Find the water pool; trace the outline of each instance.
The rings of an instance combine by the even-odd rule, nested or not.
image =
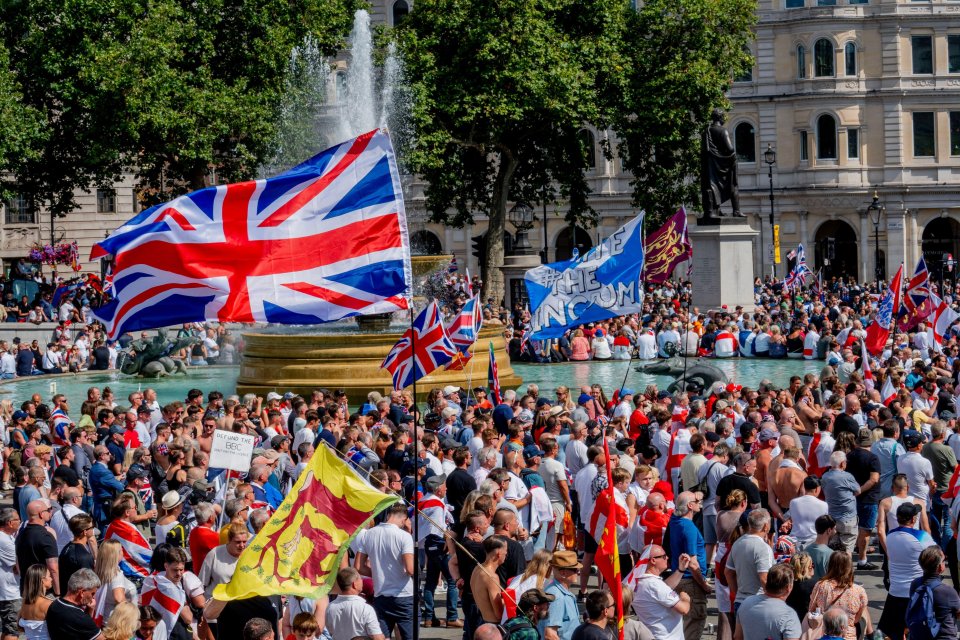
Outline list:
[[[18,404],[38,392],[47,401],[54,393],[64,393],[69,399],[74,412],[78,413],[89,386],[110,386],[119,404],[125,405],[129,393],[149,387],[156,389],[161,403],[184,399],[191,388],[198,388],[204,391],[219,390],[228,395],[235,391],[239,370],[235,367],[193,368],[187,376],[173,376],[156,379],[141,379],[117,373],[47,376],[19,379],[0,385],[0,399],[9,398]],[[535,381],[545,393],[562,384],[576,389],[585,384],[598,383],[610,394],[627,378],[626,385],[640,391],[648,384],[656,383],[663,389],[674,379],[670,376],[639,373],[633,369],[642,361],[617,361],[591,362],[584,362],[541,365],[517,363],[514,368],[524,381],[524,385]],[[725,372],[729,379],[739,384],[754,387],[763,379],[768,379],[781,386],[786,386],[790,376],[808,373],[820,373],[824,362],[789,359],[722,359],[709,362]],[[486,385],[486,376],[474,380],[474,385]]]

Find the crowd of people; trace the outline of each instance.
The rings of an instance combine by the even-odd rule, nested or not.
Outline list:
[[[649,292],[643,313],[575,329],[568,344],[522,340],[530,316],[484,306],[485,323],[503,323],[515,355],[555,353],[651,359],[688,354],[755,357],[782,345],[786,354],[823,362],[822,371],[746,387],[730,382],[669,392],[652,385],[640,389],[527,385],[496,398],[488,388],[435,388],[419,404],[408,390],[349,400],[344,392],[319,388],[307,396],[274,392],[262,397],[193,389],[183,398],[161,397],[150,387],[118,400],[108,388],[91,387],[78,409],[63,394],[0,401],[3,441],[2,487],[13,504],[0,512],[0,638],[267,640],[273,638],[352,640],[412,639],[415,626],[462,630],[464,640],[616,640],[620,604],[626,640],[699,640],[711,622],[721,640],[956,638],[960,608],[957,536],[960,439],[956,414],[960,364],[956,326],[934,345],[923,323],[893,336],[883,353],[873,357],[862,350],[864,328],[873,314],[874,290],[832,281],[820,297],[804,293],[785,301],[783,291],[758,282],[757,309],[695,309],[685,286],[668,284]],[[332,593],[317,599],[268,595],[224,602],[213,597],[321,445],[332,449],[375,489],[401,497],[354,538],[338,569]],[[595,571],[604,515],[595,510],[611,479],[622,589],[612,590]],[[254,435],[256,443],[248,473],[234,479],[209,464],[216,430]],[[879,619],[872,619],[860,574],[880,577],[888,591]],[[6,358],[34,350],[0,341],[0,367]],[[107,347],[94,328],[89,350]],[[895,393],[883,399],[879,392],[887,382]]]

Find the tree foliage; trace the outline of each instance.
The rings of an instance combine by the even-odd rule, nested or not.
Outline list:
[[[475,213],[482,210],[489,218],[484,278],[487,294],[499,299],[502,295],[503,234],[507,202],[522,199],[532,202],[561,198],[569,202],[571,216],[590,218],[594,215],[587,202],[586,161],[578,132],[586,123],[602,120],[599,79],[615,61],[618,54],[608,33],[621,31],[623,14],[619,0],[600,0],[589,3],[573,0],[505,0],[495,3],[479,3],[468,0],[420,0],[401,28],[399,36],[413,99],[413,115],[416,140],[406,159],[410,167],[425,179],[427,206],[434,220],[460,226],[473,223]]]
[[[647,212],[648,228],[652,228],[674,212],[679,205],[692,202],[699,209],[699,182],[691,177],[698,174],[702,131],[709,125],[712,108],[727,106],[726,94],[732,79],[752,65],[748,47],[755,18],[756,3],[752,0],[648,0],[636,11],[629,11],[622,43],[625,63],[622,74],[610,77],[606,91],[609,121],[620,142],[617,150],[632,178],[634,205]]]
[[[76,207],[73,191],[113,181],[125,167],[134,170],[147,204],[207,185],[213,175],[220,181],[248,179],[272,155],[293,49],[307,39],[328,55],[342,46],[357,0],[19,0],[2,5],[2,37],[10,46],[12,70],[23,85],[23,104],[41,115],[47,135],[34,156],[15,174],[18,184],[35,201],[62,215]]]
[[[605,146],[606,155],[622,154],[625,168],[633,174],[634,201],[656,220],[685,202],[695,202],[699,136],[712,108],[726,104],[724,94],[733,75],[750,63],[746,50],[756,4],[747,0],[652,0],[633,10],[625,0],[507,0],[493,5],[465,0],[420,0],[398,34],[413,87],[416,144],[409,156],[411,166],[425,178],[427,206],[434,220],[458,226],[471,224],[480,210],[489,216],[488,247],[484,278],[490,296],[501,297],[502,234],[507,201],[562,201],[568,205],[567,220],[591,223],[597,216],[589,205],[584,150],[578,133],[586,123],[615,130],[622,144]]]

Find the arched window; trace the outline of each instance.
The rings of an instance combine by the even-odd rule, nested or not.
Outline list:
[[[407,0],[396,0],[393,4],[392,11],[393,25],[396,26],[402,22],[409,13],[410,9]]]
[[[596,147],[595,138],[592,132],[587,129],[582,129],[578,135],[582,151],[584,155],[586,165],[588,169],[596,169]]]
[[[802,79],[807,78],[806,55],[805,45],[799,44],[796,49],[797,65],[797,78]]]
[[[817,159],[837,159],[837,132],[835,119],[831,115],[823,114],[817,120]]]
[[[738,161],[743,162],[756,162],[756,155],[755,132],[753,125],[747,122],[742,122],[735,127],[734,134],[734,142]]]
[[[814,75],[817,77],[827,77],[835,75],[834,66],[834,46],[828,39],[820,39],[815,43],[814,54]]]
[[[847,42],[844,47],[844,57],[845,75],[850,76],[857,76],[857,67],[856,44],[853,42]]]

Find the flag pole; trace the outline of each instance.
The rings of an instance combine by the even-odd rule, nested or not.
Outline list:
[[[420,634],[420,560],[419,537],[419,518],[417,514],[419,510],[419,505],[417,485],[418,443],[417,418],[414,414],[413,435],[413,463],[414,485],[413,490],[414,516],[412,524],[414,544],[416,552],[415,556],[413,580],[414,584],[413,601],[413,640],[419,640]],[[409,312],[410,318],[411,348],[410,355],[412,368],[416,366],[415,356],[416,352],[416,332],[414,326],[415,319],[413,301],[411,296]],[[416,371],[413,370],[413,393],[414,407],[417,407],[418,400],[417,395],[417,380]]]

